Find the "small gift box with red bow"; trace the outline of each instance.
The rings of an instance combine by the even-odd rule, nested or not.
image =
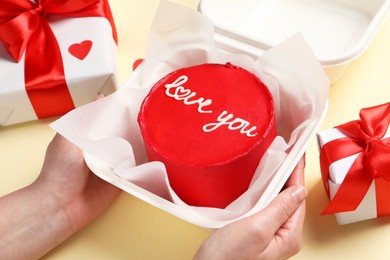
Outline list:
[[[98,93],[108,94],[116,90],[116,31],[112,15],[107,0],[2,0],[0,11],[0,126],[4,126],[33,120],[62,115],[76,107],[92,101]]]
[[[360,112],[360,120],[355,120],[326,131],[322,132],[317,135],[320,149],[320,159],[323,184],[330,199],[328,207],[324,210],[323,214],[330,214],[334,213],[339,224],[345,224],[390,215],[390,103],[363,109]]]

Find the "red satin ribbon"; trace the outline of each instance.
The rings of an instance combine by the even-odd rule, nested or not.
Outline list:
[[[334,140],[324,145],[321,150],[320,157],[321,169],[323,182],[329,196],[328,182],[329,174],[329,165],[336,161],[355,154],[360,153],[349,170],[344,180],[336,194],[322,214],[326,214],[353,211],[358,207],[368,190],[373,180],[375,180],[376,193],[377,213],[378,217],[390,214],[390,138],[383,139],[389,126],[390,120],[390,102],[379,106],[362,109],[360,113],[360,119],[335,127],[347,135],[349,137]]]
[[[54,15],[73,17],[105,17],[110,21],[114,39],[117,43],[117,35],[112,15],[107,0],[36,0],[36,4],[29,0],[2,0],[0,14],[0,38],[9,54],[15,61],[19,62],[25,52],[25,87],[32,105],[38,118],[42,118],[64,114],[74,108],[74,104],[67,86],[64,73],[64,67],[58,43],[51,29],[47,20],[47,16]]]

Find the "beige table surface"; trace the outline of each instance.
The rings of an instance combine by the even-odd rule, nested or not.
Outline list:
[[[185,222],[130,195],[123,192],[108,211],[97,220],[47,255],[44,259],[190,259],[198,247],[209,235],[209,231]],[[320,179],[318,153],[315,140],[313,140],[307,151],[306,183],[309,193],[307,201],[307,213],[304,230],[304,241],[302,251],[292,259],[390,259],[389,245],[390,237],[390,218],[386,217],[343,226],[338,225],[333,216],[319,216],[328,202]],[[368,50],[359,58],[352,63],[342,78],[332,86],[329,99],[329,112],[321,129],[326,129],[357,118],[360,108],[383,103],[390,101],[390,16],[385,21]],[[39,173],[46,148],[54,133],[47,125],[53,120],[43,120],[0,129],[0,195],[8,193],[31,183]],[[119,35],[118,57],[119,61],[119,81],[121,85],[131,75],[133,61],[144,56],[148,31],[159,0],[110,0]],[[175,2],[196,9],[200,0],[177,0]]]

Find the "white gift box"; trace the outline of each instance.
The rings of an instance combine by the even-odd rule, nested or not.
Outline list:
[[[334,214],[339,225],[343,225],[374,218],[377,218],[376,190],[374,181],[373,181],[365,196],[357,208],[353,211],[337,213]],[[333,199],[343,182],[349,170],[356,159],[359,155],[359,153],[344,158],[332,163],[329,167],[329,176],[328,181],[323,185],[328,185],[330,199]],[[336,128],[332,129],[323,131],[317,134],[318,147],[320,149],[326,144],[334,140],[349,137]],[[390,137],[390,127],[389,127],[384,137],[385,138]]]
[[[51,125],[54,129],[83,149],[88,166],[96,175],[129,193],[159,208],[193,224],[208,228],[219,228],[235,220],[252,214],[264,208],[280,191],[322,123],[327,110],[327,98],[329,90],[329,80],[309,46],[299,34],[265,53],[256,60],[246,55],[227,53],[216,48],[213,41],[214,28],[211,22],[201,13],[166,1],[162,1],[157,12],[150,32],[147,53],[144,61],[118,91],[108,97],[81,107],[69,113]],[[248,191],[224,209],[203,207],[195,207],[185,204],[170,187],[165,168],[161,162],[147,162],[145,149],[137,121],[138,111],[143,100],[155,82],[173,70],[201,63],[226,63],[226,61],[244,68],[260,77],[270,89],[274,99],[278,135],[260,162]],[[83,119],[94,117],[91,121]]]
[[[107,95],[115,91],[117,87],[116,78],[116,44],[114,40],[111,26],[107,18],[95,17],[82,18],[59,18],[49,20],[50,26],[57,39],[62,57],[66,82],[75,107],[85,104],[92,101],[96,96],[98,92]],[[0,126],[5,126],[38,119],[25,89],[24,74],[25,54],[22,59],[18,62],[13,61],[0,42]],[[88,40],[92,44],[90,50],[84,50],[85,58],[70,49],[76,50]]]

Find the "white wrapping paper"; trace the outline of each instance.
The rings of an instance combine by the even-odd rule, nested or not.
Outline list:
[[[334,214],[338,224],[343,225],[370,219],[377,218],[377,214],[376,191],[375,182],[373,181],[364,197],[357,208],[353,211],[337,213]],[[332,200],[341,186],[348,172],[360,153],[358,153],[344,158],[332,163],[329,167],[329,176],[328,183],[330,199]],[[320,151],[326,143],[339,139],[349,137],[337,128],[327,130],[323,131],[317,134],[317,141]],[[389,127],[383,139],[390,137],[390,127]]]
[[[116,45],[112,36],[112,29],[110,23],[106,18],[96,17],[85,17],[81,18],[68,18],[54,19],[49,21],[50,27],[56,37],[63,62],[66,82],[75,107],[91,102],[99,92],[106,94],[112,93],[117,89],[116,74]],[[0,126],[6,126],[38,119],[31,104],[25,88],[24,75],[24,55],[21,61],[17,63],[11,60],[2,43],[0,43]],[[70,46],[77,45],[87,40],[92,41],[92,46],[85,58],[80,59],[73,55],[69,50]]]
[[[316,132],[326,112],[329,81],[316,58],[302,36],[298,34],[267,52],[256,60],[244,55],[221,52],[214,46],[213,35],[213,25],[202,14],[166,1],[162,1],[156,14],[150,33],[147,53],[145,59],[122,88],[110,96],[74,110],[52,124],[53,128],[85,151],[86,162],[95,174],[137,197],[176,216],[194,224],[209,228],[217,228],[262,209],[277,195]],[[147,162],[146,154],[137,121],[138,112],[142,101],[156,81],[173,70],[201,63],[227,63],[243,67],[259,76],[269,87],[274,97],[277,119],[277,137],[261,161],[248,191],[226,208],[222,209],[190,206],[181,201],[170,187],[164,166],[161,162]]]

